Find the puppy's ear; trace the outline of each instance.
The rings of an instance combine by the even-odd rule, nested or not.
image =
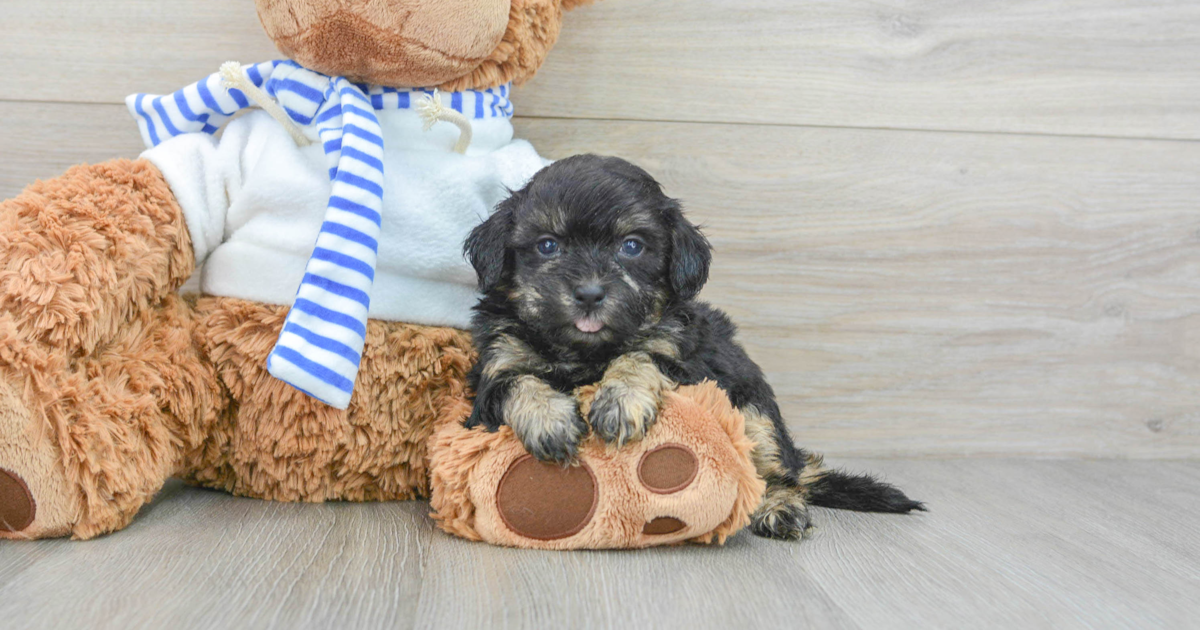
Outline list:
[[[484,222],[472,230],[464,244],[464,254],[476,271],[480,293],[487,293],[495,289],[503,279],[506,272],[507,262],[507,243],[512,229],[516,204],[514,195],[498,205],[495,212]]]
[[[711,246],[701,231],[684,216],[678,202],[671,200],[666,212],[672,226],[671,239],[672,248],[669,271],[669,278],[673,290],[680,300],[689,300],[695,297],[707,281],[711,259]]]

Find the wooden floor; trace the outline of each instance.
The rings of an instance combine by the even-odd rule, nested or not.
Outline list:
[[[0,616],[4,628],[413,628],[734,628],[944,628],[967,627],[1052,628],[1193,628],[1200,608],[1200,462],[1009,460],[854,460],[849,468],[878,471],[931,505],[929,514],[905,517],[818,510],[817,536],[803,543],[781,543],[739,534],[723,548],[686,547],[630,552],[535,552],[504,549],[454,539],[434,529],[425,503],[303,505],[270,503],[172,485],[126,531],[90,542],[46,541],[0,545]]]

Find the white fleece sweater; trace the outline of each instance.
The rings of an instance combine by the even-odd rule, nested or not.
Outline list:
[[[197,265],[204,265],[200,285],[203,293],[285,305],[293,303],[330,199],[331,184],[326,157],[314,125],[300,127],[315,144],[300,148],[278,122],[259,109],[230,121],[220,139],[208,133],[184,133],[161,142],[142,155],[161,170],[183,210],[195,250]],[[426,133],[421,117],[412,109],[376,109],[385,142],[382,226],[375,279],[371,290],[369,314],[371,318],[465,328],[477,297],[475,274],[462,255],[462,244],[471,229],[488,217],[495,205],[547,164],[526,141],[512,139],[513,129],[508,117],[472,119],[473,139],[465,156],[451,150],[460,133],[452,124],[440,123]],[[442,99],[449,107],[451,95],[443,93]]]

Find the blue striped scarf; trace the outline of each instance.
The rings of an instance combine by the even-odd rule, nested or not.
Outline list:
[[[290,61],[272,61],[243,67],[247,77],[280,105],[289,118],[302,127],[314,129],[326,155],[332,189],[322,225],[294,301],[267,365],[269,373],[311,396],[342,410],[348,407],[361,360],[375,272],[382,215],[384,142],[376,110],[413,108],[420,94],[432,94],[431,90],[389,88],[359,84],[309,71]],[[237,112],[253,105],[242,91],[223,87],[220,75],[216,74],[164,97],[137,93],[126,99],[150,148],[183,133],[214,133]],[[512,117],[507,86],[486,90],[448,93],[449,107],[473,119]]]

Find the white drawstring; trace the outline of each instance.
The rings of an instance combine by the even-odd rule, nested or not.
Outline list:
[[[221,76],[223,85],[228,89],[237,89],[241,91],[281,124],[288,132],[300,147],[309,146],[312,142],[290,118],[278,103],[271,98],[268,94],[253,83],[242,69],[242,65],[235,61],[230,61],[221,65],[219,72]]]
[[[464,155],[472,139],[472,128],[468,119],[461,113],[445,107],[440,100],[438,91],[434,90],[432,95],[427,93],[417,100],[416,107],[418,113],[424,121],[424,130],[429,131],[437,121],[450,122],[460,129],[460,136],[453,149],[457,153]]]

